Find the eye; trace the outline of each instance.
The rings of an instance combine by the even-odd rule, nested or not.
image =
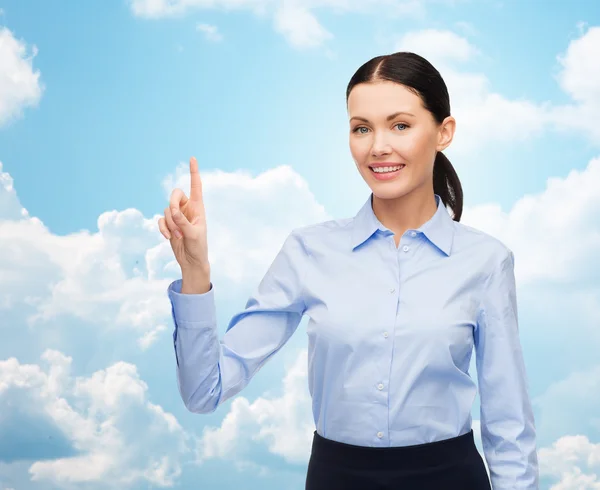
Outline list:
[[[368,130],[369,129],[363,126],[358,126],[352,130],[353,133],[366,134],[366,132],[359,131],[362,129]],[[403,126],[405,129],[409,127],[407,124],[402,123],[398,123],[394,125],[394,127],[401,126]]]

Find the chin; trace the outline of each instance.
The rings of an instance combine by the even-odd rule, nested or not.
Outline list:
[[[367,183],[375,196],[382,198],[390,199],[404,196],[415,190],[415,186],[409,184],[411,183],[397,181],[399,182],[373,182],[372,180]]]
[[[387,187],[383,187],[375,186],[372,188],[373,194],[377,197],[381,199],[396,199],[401,198],[411,193],[412,189],[408,189],[402,185],[403,186]]]

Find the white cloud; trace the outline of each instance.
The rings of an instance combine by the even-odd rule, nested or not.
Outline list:
[[[159,486],[171,486],[181,473],[182,458],[190,451],[190,436],[186,434],[173,415],[147,400],[147,386],[139,377],[135,365],[123,362],[118,362],[87,377],[75,377],[71,375],[71,358],[56,350],[46,350],[42,356],[46,368],[36,364],[21,364],[15,357],[0,361],[0,405],[20,401],[21,409],[40,419],[50,420],[78,452],[76,456],[34,461],[29,468],[30,478],[35,481],[47,481],[61,488],[70,488],[74,484],[95,484],[94,488],[125,488],[140,481]]]
[[[33,46],[30,53],[27,46],[23,41],[16,39],[8,28],[0,26],[0,127],[21,116],[25,107],[36,107],[45,89],[40,81],[40,71],[34,71],[32,64],[33,59],[37,54],[37,48]]]
[[[509,211],[505,212],[496,204],[482,205],[465,209],[462,222],[487,232],[501,239],[515,252],[516,260],[515,269],[521,284],[549,282],[562,288],[572,288],[578,285],[590,285],[597,289],[597,283],[593,279],[598,277],[600,265],[597,259],[597,252],[600,248],[600,157],[591,160],[583,171],[573,170],[564,178],[548,177],[546,190],[538,195],[527,195],[518,200]]]
[[[335,13],[358,13],[379,15],[383,8],[388,17],[399,16],[423,16],[424,6],[430,0],[409,0],[401,2],[394,0],[207,0],[127,0],[134,15],[149,19],[181,16],[192,10],[198,9],[230,11],[248,11],[259,17],[271,16],[276,31],[283,35],[289,44],[298,49],[316,48],[334,37],[319,21],[313,11],[328,9]]]
[[[244,396],[238,396],[231,402],[231,408],[218,428],[205,427],[198,455],[201,461],[213,458],[224,458],[239,459],[243,446],[251,440],[256,441],[258,433],[262,432],[263,426],[268,424],[267,432],[273,436],[275,441],[283,439],[283,443],[275,444],[279,448],[279,454],[292,461],[299,460],[304,463],[307,459],[313,420],[309,418],[310,410],[310,401],[307,397],[306,372],[307,353],[304,349],[299,354],[295,363],[288,371],[283,381],[283,393],[281,397],[261,397],[251,404]],[[289,439],[296,441],[300,439],[303,444],[287,444],[285,439],[288,432],[295,435]],[[275,409],[291,407],[294,416],[290,417],[282,410]],[[277,419],[268,420],[269,413],[277,415]],[[304,428],[303,433],[298,435],[300,426]]]
[[[554,485],[549,490],[600,490],[600,481],[597,475],[600,471],[600,444],[593,444],[583,435],[566,436],[559,439],[549,448],[543,448],[539,450],[540,470],[540,476],[550,476],[560,480]]]
[[[259,15],[265,12],[266,7],[273,3],[273,0],[127,0],[133,13],[137,16],[145,18],[157,18],[179,16],[193,9],[217,9],[226,11],[239,10],[249,10]]]
[[[159,338],[160,334],[168,329],[166,325],[160,324],[151,330],[144,333],[143,336],[138,339],[138,344],[141,349],[145,351],[149,347]]]
[[[482,55],[479,49],[474,46],[466,39],[449,30],[423,29],[424,30],[406,32],[396,43],[396,50],[401,51],[411,51],[416,52],[436,66],[444,66],[459,63],[464,63]]]
[[[64,236],[53,235],[38,218],[0,221],[0,269],[2,273],[0,291],[11,296],[13,305],[19,302],[35,306],[36,313],[28,318],[29,324],[44,322],[63,314],[69,314],[92,324],[100,324],[107,328],[131,328],[143,335],[158,328],[169,305],[164,291],[168,282],[163,271],[152,267],[164,266],[170,259],[159,251],[166,244],[158,243],[156,220],[145,219],[137,210],[126,210],[122,212],[107,212],[99,217],[97,234],[83,231]]]
[[[0,160],[0,220],[15,220],[28,217],[28,212],[20,203],[14,188],[14,182],[9,173],[3,171],[3,164]]]
[[[245,397],[239,396],[232,401],[231,408],[218,428],[205,428],[197,457],[202,461],[212,458],[231,459],[242,463],[251,451],[250,444],[257,443],[264,443],[270,452],[280,456],[290,463],[299,464],[307,464],[314,428],[310,398],[307,382],[307,350],[301,350],[283,380],[283,394],[278,397],[265,394],[250,404]]]
[[[206,39],[212,42],[219,42],[223,40],[223,35],[219,31],[217,26],[202,23],[198,23],[196,27],[197,31],[204,33]]]
[[[276,11],[274,17],[275,30],[284,36],[293,47],[298,48],[314,48],[322,45],[328,40],[333,38],[333,35],[322,26],[310,10],[303,6],[292,2],[283,2],[281,6]]]
[[[600,99],[600,27],[592,27],[580,37],[571,41],[565,53],[558,56],[558,60],[562,68],[557,77],[559,83],[562,89],[572,97],[576,102],[597,104]]]
[[[573,99],[573,103],[553,107],[549,117],[554,129],[558,131],[579,131],[588,136],[593,143],[597,143],[600,138],[600,27],[593,27],[586,31],[582,28],[580,37],[571,41],[565,52],[556,57],[561,68],[555,77],[562,89]]]
[[[29,216],[22,208],[8,173],[0,173],[0,201],[4,219],[0,223],[0,307],[4,310],[26,304],[35,310],[26,320],[31,325],[39,325],[63,315],[70,315],[87,324],[116,332],[126,329],[136,334],[140,348],[148,348],[171,325],[170,310],[166,289],[169,283],[182,274],[169,244],[158,231],[158,216],[147,219],[136,209],[107,211],[98,218],[98,231],[83,230],[64,236],[55,235],[37,218]],[[266,269],[291,228],[319,220],[326,216],[322,207],[317,204],[305,181],[289,167],[283,166],[256,176],[241,172],[229,174],[219,171],[203,173],[204,190],[209,234],[209,258],[214,268],[213,280],[227,290],[227,283],[255,282]],[[184,165],[164,181],[165,205],[174,186],[189,190],[189,172]],[[294,212],[272,204],[291,198],[300,204]],[[22,327],[2,323],[2,327]]]

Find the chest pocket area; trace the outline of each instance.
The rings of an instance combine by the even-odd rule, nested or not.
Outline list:
[[[460,294],[445,295],[440,291],[430,287],[430,292],[422,298],[418,298],[400,294],[401,299],[398,310],[397,321],[398,333],[408,340],[412,339],[416,344],[440,347],[440,353],[449,351],[455,363],[461,365],[470,357],[474,343],[473,335],[476,324],[478,312],[478,302],[471,291]]]

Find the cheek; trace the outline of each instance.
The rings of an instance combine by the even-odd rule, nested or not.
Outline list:
[[[411,161],[429,160],[433,148],[435,148],[428,135],[424,134],[414,134],[412,138],[405,138],[397,147],[398,151],[404,156]]]
[[[359,141],[355,139],[351,139],[349,145],[351,153],[353,158],[359,162],[363,161],[368,155],[369,151],[369,145],[366,141],[366,139]]]

